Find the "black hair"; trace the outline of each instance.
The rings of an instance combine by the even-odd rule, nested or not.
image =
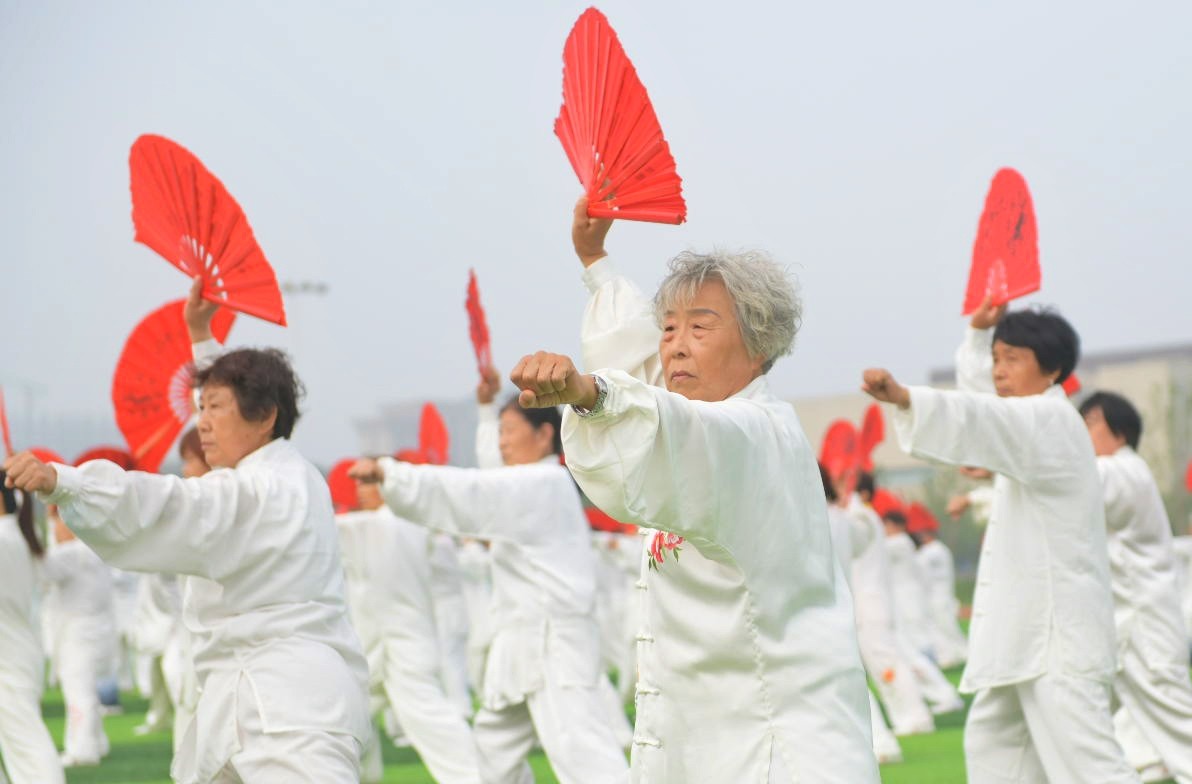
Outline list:
[[[1090,411],[1099,409],[1110,431],[1113,435],[1124,439],[1131,448],[1137,450],[1142,432],[1142,421],[1139,413],[1130,401],[1122,396],[1111,392],[1097,391],[1084,400],[1078,409],[1082,417],[1087,415]]]
[[[867,502],[871,502],[876,491],[876,485],[873,473],[868,471],[861,471],[858,476],[855,491]],[[868,493],[868,497],[866,497],[865,493]]]
[[[1067,321],[1054,310],[1043,308],[1033,308],[1006,313],[994,330],[993,340],[1013,346],[1032,350],[1040,367],[1045,373],[1058,372],[1056,383],[1062,383],[1071,375],[1078,361],[1080,353],[1080,342],[1078,334]]]
[[[33,496],[28,493],[22,493],[22,501],[18,510],[15,489],[4,486],[6,472],[0,469],[0,494],[3,500],[3,513],[16,513],[19,528],[30,552],[35,557],[40,558],[44,553],[44,547],[38,537],[34,526],[33,511]]]
[[[907,526],[907,519],[903,512],[896,510],[888,510],[882,517],[883,521],[889,522],[905,529]]]
[[[561,439],[561,414],[558,408],[553,406],[526,409],[521,407],[515,394],[502,408],[501,411],[516,411],[528,422],[536,432],[549,423],[553,429],[552,450],[555,455],[561,455],[563,451]]]
[[[817,461],[818,466],[826,498],[829,503],[834,503],[838,501],[838,496],[827,470],[823,463]]]
[[[241,416],[247,421],[258,422],[266,420],[273,411],[277,413],[272,433],[273,437],[289,438],[299,417],[298,402],[304,395],[304,387],[294,372],[285,353],[277,349],[239,349],[219,356],[211,365],[196,374],[196,386],[221,385],[231,389],[236,398]]]

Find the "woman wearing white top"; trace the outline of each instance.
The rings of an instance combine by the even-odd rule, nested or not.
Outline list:
[[[777,265],[761,256],[732,257],[685,254],[676,259],[656,299],[657,323],[639,321],[641,334],[659,337],[652,358],[635,343],[617,338],[602,347],[617,367],[639,367],[643,375],[665,380],[666,390],[616,369],[581,375],[568,357],[541,352],[524,358],[512,374],[523,406],[571,404],[563,419],[568,468],[595,504],[616,519],[658,529],[640,583],[642,601],[637,708],[631,780],[648,784],[751,781],[877,782],[865,683],[858,652],[849,589],[834,555],[817,463],[792,408],[771,393],[764,377],[775,359],[791,350],[800,310],[791,282]],[[589,269],[606,255],[602,244],[610,222],[588,219],[581,199],[572,229],[578,255]],[[633,301],[630,287],[620,287],[624,312],[632,318],[648,309]],[[600,336],[585,336],[585,356],[594,356]]]
[[[24,498],[18,512],[15,492],[4,484],[4,473],[0,472],[0,576],[0,660],[0,753],[11,784],[61,784],[65,781],[62,765],[41,714],[40,700],[44,679],[43,658],[33,607],[37,578],[38,561],[45,552],[34,530],[32,498]]]
[[[534,781],[526,759],[537,736],[558,778],[564,784],[623,782],[628,765],[609,722],[600,694],[601,671],[599,636],[595,616],[595,562],[577,489],[559,459],[558,411],[521,411],[514,403],[500,411],[499,454],[504,466],[474,469],[410,464],[387,458],[360,461],[352,473],[361,479],[381,482],[385,501],[400,517],[459,536],[485,539],[491,543],[492,585],[491,617],[493,633],[483,680],[482,705],[474,720],[474,734],[483,782],[495,784],[522,784]],[[493,465],[497,458],[481,455],[480,465]]]
[[[184,574],[184,620],[196,637],[195,661],[202,695],[171,770],[180,784],[202,784],[213,781],[359,782],[359,749],[368,736],[367,665],[347,617],[342,570],[330,496],[323,476],[288,441],[298,414],[299,383],[283,354],[277,351],[245,349],[222,354],[196,375],[201,391],[199,430],[206,461],[216,470],[193,479],[122,470],[108,461],[92,461],[77,468],[43,463],[27,452],[7,460],[8,482],[57,502],[72,529],[110,563],[130,570]],[[188,324],[198,357],[219,351],[208,330],[215,307],[200,300],[197,281],[187,307]]]
[[[966,765],[970,784],[1011,781],[1138,782],[1112,732],[1109,686],[1115,668],[1113,615],[1102,500],[1093,453],[1083,424],[1058,383],[1072,373],[1080,342],[1067,322],[1051,312],[1020,311],[1005,317],[987,301],[974,315],[968,337],[957,358],[959,392],[900,386],[887,370],[865,370],[863,389],[880,401],[896,404],[894,421],[901,446],[914,455],[956,465],[982,467],[996,472],[994,512],[982,546],[970,633],[970,653],[961,685],[962,691],[976,694],[965,725]],[[996,395],[969,390],[996,390]]]

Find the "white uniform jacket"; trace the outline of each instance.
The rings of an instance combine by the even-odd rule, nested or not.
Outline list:
[[[44,679],[43,653],[34,616],[34,600],[38,577],[35,562],[21,533],[15,514],[0,515],[0,592],[0,651],[4,652],[0,659],[0,690],[29,690],[40,695]]]

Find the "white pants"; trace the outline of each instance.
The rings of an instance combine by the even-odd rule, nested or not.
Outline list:
[[[963,701],[955,687],[951,684],[936,664],[925,654],[918,650],[911,648],[904,642],[902,650],[903,656],[910,666],[921,693],[934,712],[938,713],[955,711],[963,708]]]
[[[325,731],[301,731],[264,733],[259,708],[247,679],[241,677],[237,700],[237,719],[240,748],[213,779],[213,784],[272,784],[279,781],[288,784],[360,784],[360,742],[349,734]]]
[[[888,761],[901,758],[901,748],[897,739],[886,723],[875,696],[870,690],[869,695],[871,723],[871,730],[873,738],[873,747],[875,755],[879,761]]]
[[[77,631],[73,626],[64,630],[58,644],[56,660],[66,711],[64,747],[66,754],[78,762],[97,763],[108,752],[109,743],[103,728],[97,685],[102,670],[107,670],[111,660],[111,649],[103,650],[103,646],[85,628]]]
[[[893,730],[896,735],[934,732],[934,721],[927,707],[911,667],[901,655],[891,624],[863,622],[859,619],[857,627],[859,648],[865,669],[878,690],[878,694],[888,713]]]
[[[1114,682],[1115,695],[1141,734],[1154,748],[1173,778],[1180,784],[1192,784],[1192,682],[1186,665],[1166,668],[1150,667],[1133,648],[1127,648],[1122,657],[1121,668]]]
[[[486,784],[534,784],[535,780],[526,759],[532,748],[536,734],[560,784],[624,784],[628,779],[628,762],[607,722],[607,711],[596,688],[564,687],[553,683],[548,671],[544,687],[528,696],[526,701],[497,710],[482,708],[477,712],[474,728],[482,781]]]
[[[63,768],[52,739],[41,716],[40,696],[37,688],[13,688],[0,685],[0,752],[12,784],[61,784],[65,781]]]
[[[1035,679],[1013,685],[978,691],[967,718],[964,741],[968,784],[1116,784],[1120,782],[1139,783],[1139,777],[1126,761],[1114,734],[1109,708],[1110,690],[1106,684],[1061,674],[1047,674]]]

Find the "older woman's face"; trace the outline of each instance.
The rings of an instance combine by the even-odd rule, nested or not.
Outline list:
[[[200,410],[198,422],[198,430],[205,460],[212,468],[235,467],[241,459],[268,443],[271,439],[276,412],[259,422],[247,421],[241,414],[235,394],[229,386],[209,384],[203,387],[200,397]]]
[[[506,409],[501,412],[499,420],[499,447],[503,462],[507,465],[518,465],[536,463],[552,453],[554,433],[551,425],[544,425],[536,429],[525,416],[512,409]]]
[[[713,402],[727,399],[741,390],[761,374],[764,358],[750,356],[741,333],[733,300],[722,281],[711,278],[703,284],[691,301],[665,314],[660,349],[667,389],[690,399]]]

